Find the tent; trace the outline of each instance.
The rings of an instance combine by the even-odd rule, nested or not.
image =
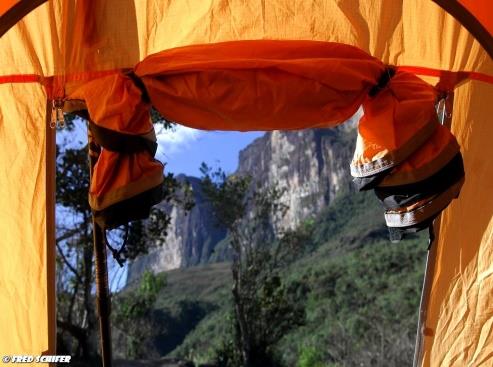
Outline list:
[[[364,100],[356,91],[366,90],[387,72],[386,65],[396,67],[397,72],[415,75],[448,93],[447,115],[453,112],[448,123],[461,148],[466,175],[459,199],[453,201],[435,222],[436,240],[432,247],[421,311],[416,360],[420,366],[486,366],[492,364],[493,274],[493,158],[492,130],[489,124],[493,94],[493,9],[487,0],[401,0],[347,0],[329,1],[261,0],[147,1],[121,0],[51,1],[7,0],[0,3],[0,170],[0,223],[2,256],[0,260],[0,326],[5,331],[0,338],[0,355],[55,353],[55,290],[54,210],[55,134],[50,125],[53,109],[71,108],[71,101],[90,99],[91,93],[83,91],[88,84],[111,80],[115,91],[149,93],[151,102],[160,104],[177,121],[204,129],[304,128],[310,124],[282,126],[282,121],[270,126],[268,117],[261,123],[255,119],[262,116],[275,117],[278,110],[288,115],[300,102],[283,112],[283,107],[300,97],[292,80],[268,72],[281,69],[306,81],[303,91],[330,96],[330,83],[339,80],[343,94],[349,86],[353,107]],[[263,64],[268,74],[200,73],[205,70],[232,70],[231,60],[235,57],[250,71],[261,64],[244,54],[246,45],[248,50],[261,53],[263,59],[289,59],[289,66]],[[331,115],[316,112],[324,100],[315,100],[311,110],[306,102],[304,112],[313,112],[311,126],[332,126],[353,110],[345,105],[336,107],[342,113],[324,125],[324,119]],[[269,97],[268,103],[255,106],[257,112],[249,115],[250,97],[239,96],[238,78],[243,78],[250,92],[257,85],[258,96]],[[334,54],[330,68],[333,80],[314,64],[308,67],[303,57],[314,58],[321,48],[325,59]],[[136,74],[138,80],[148,80],[143,89],[124,89]],[[366,59],[365,67],[343,67],[342,62]],[[211,87],[216,98],[205,100],[206,94],[195,95],[203,87]],[[223,97],[232,113],[223,115],[223,105],[217,103]],[[96,102],[91,115],[108,111]],[[328,78],[324,84],[310,85],[309,80]],[[293,66],[293,50],[298,50],[297,60],[304,61]],[[345,45],[338,51],[326,50],[335,45]],[[277,93],[262,88],[269,84]],[[236,83],[223,84],[228,77]],[[238,100],[249,103],[235,105]]]

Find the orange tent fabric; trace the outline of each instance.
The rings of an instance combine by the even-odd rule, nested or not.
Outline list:
[[[359,125],[358,144],[351,168],[353,177],[365,177],[375,175],[398,165],[413,154],[415,150],[425,143],[439,125],[435,108],[438,93],[433,87],[409,72],[387,68],[383,63],[357,48],[339,43],[312,41],[290,41],[254,40],[216,43],[175,48],[151,55],[135,66],[135,74],[114,74],[94,79],[84,84],[66,97],[69,101],[74,98],[84,99],[94,125],[126,135],[130,133],[145,134],[150,128],[148,99],[166,118],[195,128],[229,130],[252,130],[294,129],[335,126],[347,120],[362,105],[364,113]],[[154,168],[144,162],[145,155],[133,155],[129,161],[103,149],[95,169],[90,191],[90,204],[93,209],[100,210],[137,194],[140,186],[145,191],[157,183],[148,179],[160,170],[157,164]],[[126,151],[124,147],[115,151]]]
[[[491,16],[491,3],[487,0],[459,0],[460,3],[483,25],[490,34],[493,34],[493,19]]]
[[[493,20],[491,16],[491,2],[487,0],[433,0],[461,22],[481,44],[489,55],[493,58]]]
[[[16,208],[0,212],[0,226],[7,235],[0,240],[0,250],[10,255],[0,258],[0,309],[9,311],[9,317],[0,317],[0,327],[4,330],[20,330],[17,338],[7,335],[0,338],[0,353],[54,353],[54,340],[53,267],[48,261],[53,257],[53,196],[49,178],[53,176],[52,141],[44,119],[46,98],[64,98],[88,80],[132,68],[149,55],[182,46],[244,40],[305,40],[338,42],[355,46],[386,63],[420,75],[433,84],[453,72],[463,71],[469,78],[456,88],[451,129],[462,147],[467,177],[460,198],[447,209],[440,219],[438,241],[434,247],[437,261],[431,279],[423,332],[422,366],[489,366],[493,360],[489,346],[493,343],[491,329],[493,294],[492,272],[493,210],[493,161],[484,158],[493,156],[489,101],[493,99],[493,62],[474,37],[450,15],[432,1],[417,0],[389,1],[313,1],[277,0],[256,2],[207,0],[194,2],[130,0],[72,1],[51,0],[35,9],[0,38],[0,91],[5,98],[0,99],[0,130],[2,134],[2,167],[14,167],[5,175],[0,175],[3,208]],[[25,300],[25,307],[13,307],[13,294]],[[19,275],[24,263],[30,265],[24,277]],[[491,8],[482,11],[491,20]],[[25,182],[30,189],[26,191],[18,182]],[[28,149],[19,148],[27,141]]]
[[[493,98],[493,85],[484,83],[470,81],[456,89],[454,101],[454,114],[452,124],[452,130],[462,147],[466,172],[466,180],[459,197],[442,215],[438,225],[437,241],[431,250],[437,255],[431,279],[425,316],[425,322],[421,331],[424,335],[423,366],[440,366],[489,366],[492,362],[491,346],[493,342],[493,336],[491,332],[493,283],[491,278],[493,259],[491,250],[493,243],[493,198],[491,194],[493,187],[492,173],[493,163],[488,157],[493,156],[493,149],[491,145],[492,132],[488,117],[491,112],[484,104]]]

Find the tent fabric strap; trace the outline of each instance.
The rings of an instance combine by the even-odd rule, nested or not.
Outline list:
[[[150,98],[148,92],[144,83],[141,78],[138,77],[133,70],[130,70],[124,73],[124,74],[130,78],[134,83],[137,88],[141,91],[142,95],[141,97],[144,103],[150,103]]]
[[[107,149],[115,152],[132,153],[142,151],[148,151],[153,157],[156,153],[157,149],[157,144],[155,140],[155,135],[153,130],[144,135],[136,135],[123,133],[100,126],[90,121],[89,123],[89,127],[97,143]]]
[[[455,71],[438,69],[419,66],[405,65],[400,65],[396,67],[403,71],[407,71],[417,75],[436,77],[441,77],[442,75],[465,74],[467,75],[467,79],[484,82],[489,84],[493,84],[493,75],[486,74],[481,72],[477,72],[464,70]],[[39,83],[44,85],[48,93],[48,97],[51,97],[54,76],[44,76],[37,74],[10,74],[6,75],[0,75],[0,84],[17,83]],[[64,76],[66,82],[83,82],[109,75],[117,74],[123,72],[127,72],[130,70],[126,68],[124,69],[112,69],[96,71],[90,71],[75,73],[69,73]]]

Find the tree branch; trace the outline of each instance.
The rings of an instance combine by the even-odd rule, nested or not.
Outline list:
[[[82,340],[86,337],[86,333],[85,329],[71,323],[61,320],[57,319],[57,326],[62,329],[68,332],[72,335],[78,340]]]
[[[64,234],[57,238],[56,237],[56,242],[57,244],[66,239],[70,238],[79,232],[79,229],[77,228],[71,230],[67,230]]]
[[[83,283],[82,277],[80,275],[77,271],[70,263],[66,257],[59,243],[57,241],[56,246],[58,251],[63,261],[69,270],[71,270],[77,279],[77,280],[79,283]]]

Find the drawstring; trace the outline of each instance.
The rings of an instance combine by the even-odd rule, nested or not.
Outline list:
[[[125,233],[122,245],[121,245],[120,249],[117,249],[112,246],[109,242],[107,238],[107,230],[103,228],[103,239],[105,244],[111,252],[113,257],[119,265],[121,267],[123,267],[126,260],[124,256],[122,256],[126,251],[126,247],[128,238],[129,230],[129,226],[127,223],[125,226]]]
[[[369,90],[368,94],[370,97],[374,97],[382,90],[387,86],[393,76],[395,75],[396,71],[394,67],[393,67],[388,66],[384,71],[379,78],[376,84]]]

